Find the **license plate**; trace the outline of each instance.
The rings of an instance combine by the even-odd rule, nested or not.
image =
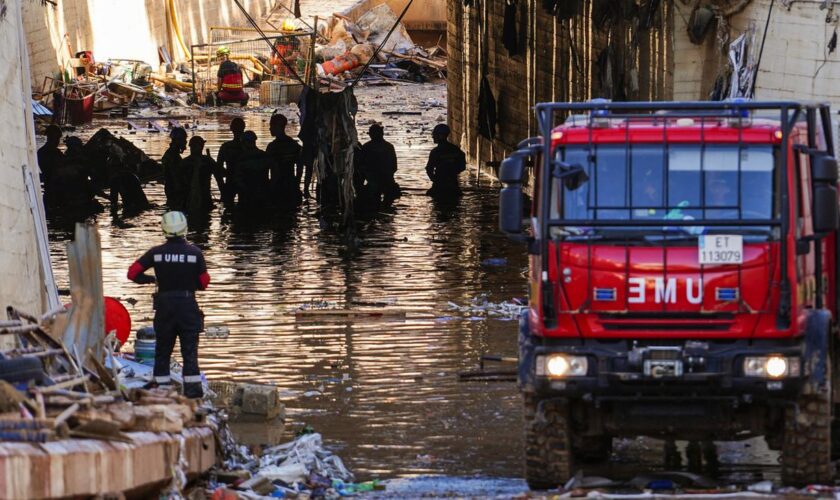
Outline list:
[[[643,367],[643,371],[646,376],[653,378],[666,378],[681,377],[683,374],[683,363],[679,360],[673,360],[669,361],[663,360],[645,360]]]
[[[743,264],[743,239],[741,235],[706,235],[699,238],[698,242],[699,258],[699,263],[704,265],[715,264]]]

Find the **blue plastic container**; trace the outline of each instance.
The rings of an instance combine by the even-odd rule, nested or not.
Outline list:
[[[135,361],[142,364],[150,366],[154,366],[155,343],[155,336],[154,329],[150,327],[140,328],[136,333],[135,342]]]
[[[154,366],[155,348],[155,341],[137,340],[135,343],[135,361],[145,365]]]

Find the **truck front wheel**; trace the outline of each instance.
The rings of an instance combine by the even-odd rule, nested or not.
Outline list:
[[[569,421],[567,404],[563,401],[557,400],[544,401],[540,405],[540,400],[532,395],[524,394],[525,451],[525,475],[527,483],[532,490],[541,490],[552,489],[563,485],[572,474],[572,459]]]
[[[832,420],[829,394],[811,394],[800,396],[798,407],[785,409],[785,421],[782,448],[782,480],[785,485],[803,486],[810,484],[831,484],[833,480],[831,457],[831,430]]]

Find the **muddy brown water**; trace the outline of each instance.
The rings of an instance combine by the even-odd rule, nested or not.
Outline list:
[[[478,320],[448,309],[449,301],[463,306],[482,293],[493,303],[527,296],[525,249],[505,239],[497,230],[498,183],[471,170],[461,176],[466,193],[454,210],[437,207],[423,194],[430,185],[424,171],[432,126],[445,120],[445,87],[439,85],[360,88],[359,130],[363,139],[370,120],[382,121],[399,157],[398,181],[406,192],[390,211],[366,218],[358,225],[359,251],[348,253],[338,234],[320,228],[314,201],[307,202],[298,213],[278,214],[270,223],[241,220],[216,207],[208,227],[188,236],[204,250],[212,278],[210,289],[199,296],[208,324],[230,327],[228,339],[201,339],[200,364],[208,378],[276,384],[280,388],[290,421],[284,439],[305,424],[317,429],[360,479],[431,474],[521,478],[522,448],[520,398],[513,383],[459,382],[457,373],[476,369],[482,354],[516,355],[516,322],[497,319]],[[134,217],[117,219],[106,212],[94,218],[102,238],[105,293],[122,299],[131,314],[134,328],[152,324],[151,288],[135,285],[125,278],[127,267],[149,247],[160,242],[161,206]],[[358,308],[357,303],[387,302],[406,312],[406,320],[298,322],[292,311],[300,305],[322,300]],[[762,442],[733,444],[723,450],[724,471],[747,481],[774,473],[775,455],[762,450]],[[629,476],[658,468],[660,445],[646,441],[622,441],[611,465],[591,472]],[[228,138],[227,125],[239,110],[178,119],[197,128],[215,157],[219,145]],[[162,133],[129,132],[124,121],[105,121],[77,134],[86,137],[102,125],[129,139],[157,159],[169,142]],[[72,224],[50,220],[51,254],[60,288],[68,285],[65,245],[72,236]],[[268,141],[269,110],[259,109],[242,114],[264,149]],[[152,202],[163,205],[162,185],[152,184],[145,187]],[[487,258],[507,258],[505,267],[487,267],[480,264]],[[384,111],[421,111],[421,115],[385,116]],[[287,116],[297,117],[294,108],[284,107]]]

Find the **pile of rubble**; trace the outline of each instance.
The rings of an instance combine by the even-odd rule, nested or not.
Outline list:
[[[238,47],[231,57],[243,70],[246,89],[251,96],[258,88],[261,105],[278,105],[276,93],[283,92],[280,104],[295,101],[303,82],[310,84],[318,80],[327,87],[344,85],[348,82],[359,80],[372,82],[393,81],[424,82],[446,78],[446,52],[441,46],[423,47],[416,45],[397,15],[386,2],[371,8],[354,8],[321,21],[313,29],[300,19],[287,19],[281,31],[273,31],[264,36],[276,37],[270,49],[263,40],[226,38],[228,47]],[[199,45],[204,52],[189,53],[185,61],[175,61],[162,47],[160,56],[163,63],[156,67],[144,61],[112,59],[97,63],[90,51],[81,52],[71,59],[60,78],[46,77],[42,86],[33,96],[35,105],[52,109],[55,121],[60,124],[81,125],[92,121],[94,114],[127,117],[131,109],[161,108],[173,106],[186,107],[213,102],[212,94],[217,90],[215,52],[220,43]],[[46,111],[38,116],[48,116]]]
[[[192,74],[187,64],[161,66],[172,71],[153,72],[152,66],[142,61],[124,60],[110,60],[96,64],[91,53],[86,56],[72,59],[68,69],[76,74],[71,75],[69,71],[59,80],[48,76],[33,97],[37,103],[52,109],[56,121],[61,124],[79,125],[91,122],[94,113],[127,116],[130,108],[164,107],[169,106],[187,106],[191,104]]]
[[[320,434],[312,432],[303,433],[291,442],[264,449],[258,456],[253,454],[245,447],[236,443],[229,432],[223,430],[221,434],[225,453],[225,459],[221,470],[214,474],[215,478],[207,483],[206,488],[212,492],[214,498],[251,498],[265,496],[285,498],[332,498],[383,489],[384,485],[377,481],[354,483],[352,474],[344,465],[341,459],[325,448]]]
[[[382,79],[421,82],[445,78],[446,64],[446,52],[440,47],[425,48],[416,45],[387,3],[372,8],[356,19],[340,14],[334,14],[327,24],[319,26],[319,32],[327,43],[315,46],[316,59],[324,62],[317,65],[319,76],[340,80],[353,80],[358,78],[364,67],[371,72],[365,79]]]
[[[14,338],[15,347],[0,352],[0,441],[49,442],[67,438],[91,438],[112,441],[131,442],[124,432],[168,432],[177,433],[188,427],[204,426],[206,413],[199,410],[198,403],[180,396],[174,390],[156,389],[125,389],[119,382],[119,377],[93,358],[89,358],[95,369],[80,367],[61,342],[54,339],[42,328],[39,321],[24,314],[16,313],[13,320],[0,322],[0,335]]]

